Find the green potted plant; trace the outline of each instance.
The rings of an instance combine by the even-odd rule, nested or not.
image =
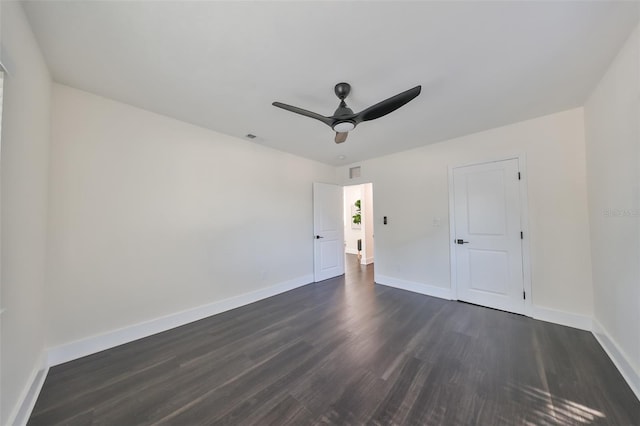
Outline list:
[[[358,228],[361,224],[361,200],[359,199],[357,200],[356,200],[354,204],[356,209],[351,211],[353,212],[352,218],[352,222],[353,224],[358,226]]]

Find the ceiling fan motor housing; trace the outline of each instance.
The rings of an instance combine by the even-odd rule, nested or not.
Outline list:
[[[341,120],[340,117],[352,117],[354,113],[346,104],[344,99],[349,95],[351,88],[350,83],[342,82],[335,85],[334,91],[336,95],[341,101],[339,106],[335,111],[333,117],[336,119],[332,126],[333,130],[339,133],[352,131],[356,124],[353,120]]]
[[[337,132],[347,132],[355,128],[356,124],[354,120],[350,119],[342,119],[342,117],[347,117],[351,118],[354,114],[352,110],[347,106],[344,100],[341,100],[339,107],[335,111],[333,117],[335,120],[331,127]],[[337,86],[336,87],[336,93],[338,93]]]

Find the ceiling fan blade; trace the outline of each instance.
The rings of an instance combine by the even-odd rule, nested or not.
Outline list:
[[[348,132],[336,132],[335,141],[337,144],[345,142],[347,138]]]
[[[272,105],[282,109],[296,113],[305,116],[318,120],[330,126],[332,126],[334,120],[332,118],[323,116],[319,114],[304,109],[289,105],[279,102],[273,102]]]
[[[364,121],[370,121],[379,118],[392,112],[404,105],[419,95],[421,91],[421,87],[420,85],[396,95],[367,108],[356,115],[355,120],[358,123]]]

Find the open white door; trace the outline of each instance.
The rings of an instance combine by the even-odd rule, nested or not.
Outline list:
[[[343,201],[343,188],[337,185],[318,183],[313,183],[314,242],[314,281],[318,282],[344,274],[344,256]]]
[[[520,215],[520,197],[518,159],[507,160],[457,168],[453,169],[454,213],[453,211],[456,283],[458,299],[481,305],[521,314],[525,313],[521,224]]]

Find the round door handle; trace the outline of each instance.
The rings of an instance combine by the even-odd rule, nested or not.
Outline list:
[[[324,237],[317,235],[316,234],[315,239],[319,239],[324,238]]]
[[[468,241],[464,241],[461,239],[457,239],[456,242],[458,244],[465,244],[469,243]]]

